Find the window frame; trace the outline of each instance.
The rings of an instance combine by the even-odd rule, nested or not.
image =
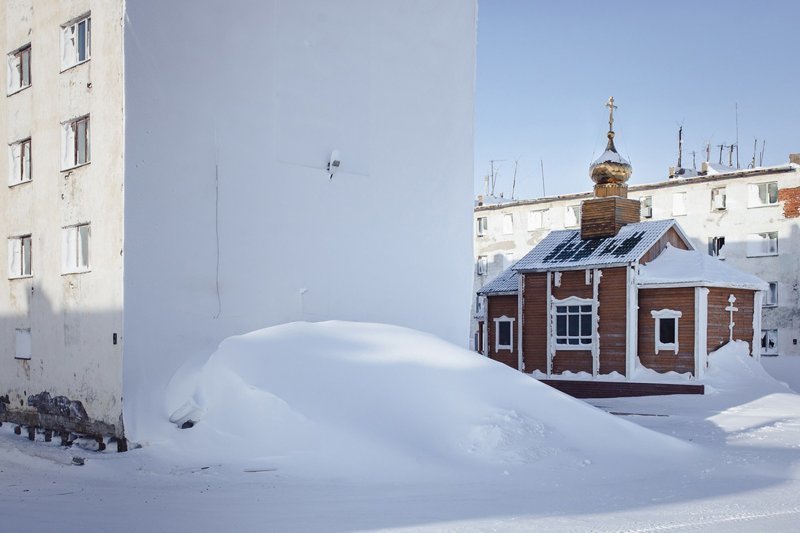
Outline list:
[[[87,222],[72,225],[62,228],[62,275],[77,274],[85,273],[91,271],[91,223]],[[70,256],[72,243],[74,242],[75,248],[74,262],[70,260],[74,257]],[[85,245],[81,232],[81,228],[86,228]],[[71,239],[71,232],[75,232],[74,241]],[[85,262],[81,261],[85,255]]]
[[[33,277],[32,262],[33,257],[32,250],[32,234],[22,234],[20,235],[12,236],[8,238],[8,279],[21,279]],[[15,271],[15,262],[19,266],[18,271]]]
[[[672,351],[677,354],[679,350],[679,323],[683,312],[669,309],[661,309],[659,310],[651,310],[651,315],[654,319],[654,325],[655,353],[657,356],[660,351]],[[670,343],[661,342],[661,319],[674,320],[674,342]]]
[[[581,217],[580,204],[573,204],[564,206],[564,224],[565,228],[573,228],[580,227],[581,223]],[[571,211],[574,215],[575,223],[568,223],[568,215]]]
[[[594,299],[571,296],[563,299],[553,298],[551,306],[552,328],[551,333],[553,346],[556,350],[571,351],[593,351],[596,340],[597,316],[597,303]],[[570,307],[578,307],[578,336],[570,335],[569,316],[575,316],[576,313],[569,310]],[[565,316],[565,335],[558,335],[558,316]],[[583,334],[583,330],[581,317],[589,315],[589,334]],[[591,307],[588,312],[580,308],[587,306]],[[571,345],[570,340],[576,338],[578,342]],[[567,308],[564,312],[559,312],[559,307]],[[580,342],[585,339],[589,339],[588,343]]]
[[[643,218],[649,219],[653,217],[652,195],[640,197],[640,205],[642,219]]]
[[[748,208],[757,208],[777,206],[779,203],[779,189],[777,181],[766,181],[762,182],[752,183],[748,184]],[[766,186],[766,203],[761,201],[761,197],[759,189],[760,186]],[[770,202],[769,186],[774,184],[775,192],[775,202]]]
[[[778,284],[777,280],[772,282],[768,282],[769,288],[765,293],[762,305],[764,307],[777,307],[778,305],[779,294],[778,293]],[[774,300],[769,296],[774,295]]]
[[[709,237],[708,242],[708,247],[709,255],[724,261],[725,255],[724,249],[725,245],[725,236],[715,236],[713,237]]]
[[[9,187],[13,187],[25,183],[32,181],[32,141],[30,136],[26,138],[9,144]],[[25,157],[27,155],[27,167]],[[27,179],[25,176],[27,169]],[[19,165],[16,161],[19,160]]]
[[[528,220],[528,231],[535,231],[545,229],[550,226],[549,215],[550,208],[543,209],[537,209],[529,211]],[[533,223],[537,218],[535,214],[539,215],[538,226]]]
[[[91,58],[91,11],[73,19],[61,26],[61,72],[65,71],[84,63],[88,62]],[[86,22],[84,29],[84,43],[85,57],[80,60],[80,52],[78,32],[79,32],[80,24]],[[67,46],[70,41],[73,41],[70,47],[72,50],[72,57],[66,58],[70,53]],[[69,34],[72,32],[73,37]]]
[[[476,235],[480,237],[485,236],[488,232],[488,217],[486,216],[476,218]]]
[[[686,200],[687,193],[684,191],[677,192],[672,192],[672,201],[671,216],[683,216],[687,215]],[[676,201],[677,197],[682,199],[679,203],[682,212],[675,208],[677,207]]]
[[[774,356],[778,355],[778,329],[761,329],[761,355]],[[774,343],[773,348],[770,350],[768,346],[768,341],[770,336],[772,336]]]
[[[710,208],[711,212],[722,211],[727,210],[727,195],[726,186],[716,187],[711,189],[710,194],[711,203]],[[721,206],[716,205],[720,202],[716,199],[722,197]]]
[[[778,231],[768,231],[766,232],[753,233],[747,235],[746,248],[746,257],[760,257],[779,256],[779,236]],[[774,251],[761,252],[757,252],[753,250],[754,245],[751,246],[752,243],[763,243],[764,241],[758,241],[752,237],[761,237],[766,235],[774,235]],[[769,237],[767,242],[771,243],[773,239]]]
[[[503,213],[502,227],[502,231],[503,235],[513,235],[514,231],[514,220],[513,213]]]
[[[15,338],[14,359],[21,360],[30,360],[32,355],[32,343],[31,328],[15,328]],[[24,344],[21,347],[21,337]],[[21,348],[27,348],[27,350],[21,350]]]
[[[91,163],[91,123],[89,113],[69,120],[62,123],[62,166],[61,171],[68,171]],[[80,161],[80,147],[79,124],[85,123],[83,135],[85,144],[84,151],[84,159]]]
[[[31,71],[31,44],[30,42],[7,54],[7,97],[15,94],[31,86],[32,82]],[[24,83],[26,73],[27,75],[27,84]],[[17,63],[16,58],[19,58]]]
[[[493,320],[495,324],[494,336],[495,340],[495,351],[496,353],[502,350],[514,351],[514,327],[515,318],[504,315],[503,316],[494,318]],[[500,324],[509,324],[509,344],[500,344]]]
[[[478,255],[476,262],[476,274],[479,276],[484,276],[488,274],[488,255]]]

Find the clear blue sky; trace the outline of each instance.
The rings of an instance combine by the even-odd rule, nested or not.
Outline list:
[[[800,2],[780,1],[745,2],[647,1],[611,2],[480,0],[478,15],[478,51],[475,136],[475,191],[483,192],[483,176],[489,173],[489,159],[502,159],[496,189],[509,197],[515,158],[519,160],[515,198],[541,197],[540,159],[543,163],[547,196],[589,190],[588,166],[605,148],[608,115],[604,104],[612,94],[619,107],[615,113],[616,147],[633,164],[632,184],[666,180],[669,166],[677,161],[677,127],[684,125],[684,167],[692,168],[691,150],[697,151],[697,166],[705,159],[705,141],[710,140],[713,163],[719,161],[718,145],[736,142],[736,103],[738,107],[740,165],[745,168],[752,158],[754,138],[765,139],[764,165],[787,163],[789,152],[800,152]]]

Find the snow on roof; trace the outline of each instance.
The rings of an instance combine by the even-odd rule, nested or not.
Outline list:
[[[643,286],[674,285],[678,284],[694,286],[709,286],[764,290],[768,290],[768,284],[759,278],[743,271],[723,261],[699,251],[690,251],[668,246],[657,258],[640,268],[638,279],[638,285]]]
[[[513,267],[516,265],[513,265],[501,273],[498,277],[484,285],[478,292],[478,294],[495,294],[517,292],[518,288],[518,283],[517,274]]]
[[[512,267],[516,271],[533,271],[550,270],[556,268],[579,268],[592,266],[615,265],[628,263],[639,259],[670,227],[677,226],[673,219],[641,222],[623,226],[615,237],[611,237],[581,240],[579,230],[567,230],[553,231],[532,250]]]

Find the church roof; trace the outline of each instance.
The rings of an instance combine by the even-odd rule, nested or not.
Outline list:
[[[768,284],[759,278],[743,271],[721,260],[698,251],[682,250],[669,246],[657,258],[640,268],[638,279],[639,287],[680,286],[702,286],[736,288],[759,290],[768,290]]]
[[[683,236],[682,232],[674,220],[648,221],[630,224],[622,227],[616,236],[581,240],[579,229],[552,231],[532,250],[512,267],[516,271],[526,272],[576,268],[599,267],[626,264],[640,259],[672,226]]]
[[[516,293],[518,289],[518,284],[517,273],[513,269],[515,265],[512,266],[503,271],[498,277],[484,285],[478,292],[478,294],[491,294],[512,293]]]

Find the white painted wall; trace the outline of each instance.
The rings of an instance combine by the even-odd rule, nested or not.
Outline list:
[[[463,345],[468,341],[467,315],[470,282],[470,217],[476,4],[459,0],[309,1],[157,2],[128,0],[126,34],[125,349],[124,370],[126,431],[133,440],[156,438],[170,411],[163,394],[170,377],[188,358],[208,356],[223,337],[286,321],[338,319],[386,322],[429,331]],[[342,167],[331,181],[324,169],[332,149],[341,150]]]
[[[14,408],[27,406],[27,397],[44,391],[82,401],[90,418],[115,425],[119,433],[122,410],[122,344],[112,345],[112,333],[122,334],[122,303],[123,101],[122,84],[123,2],[111,1],[34,2],[30,0],[11,0],[0,3],[0,42],[4,48],[0,73],[0,170],[0,269],[0,395],[8,394]],[[61,170],[61,122],[85,114],[91,115],[91,163],[67,172]],[[91,11],[93,55],[88,62],[61,71],[60,25]],[[72,224],[91,222],[90,272],[62,275],[62,228]],[[31,87],[6,97],[6,53],[31,42]],[[28,137],[32,138],[32,181],[8,187],[7,144]],[[22,234],[32,234],[32,277],[8,280],[7,237]],[[15,329],[31,329],[31,360],[14,360]]]

